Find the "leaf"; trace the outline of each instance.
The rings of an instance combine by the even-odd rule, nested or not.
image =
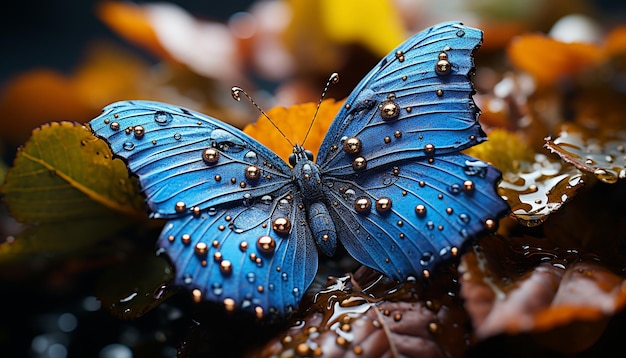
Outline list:
[[[60,259],[85,249],[97,242],[110,237],[124,226],[128,225],[128,221],[124,220],[118,216],[86,218],[69,223],[64,221],[38,226],[26,227],[24,231],[7,241],[0,243],[0,265],[29,261],[36,264],[43,259],[55,258]]]
[[[524,163],[518,173],[504,173],[503,179],[498,186],[498,193],[509,204],[512,213],[519,222],[527,226],[536,226],[542,223],[553,213],[560,209],[562,205],[569,201],[584,184],[582,176],[579,172],[568,167],[564,167],[560,163],[550,161],[544,154],[535,154],[535,163]]]
[[[488,162],[501,171],[505,173],[516,173],[524,163],[528,163],[534,161],[534,153],[519,136],[512,132],[509,132],[503,129],[495,129],[488,134],[489,140],[485,142],[467,149],[464,153],[477,158],[483,161]]]
[[[496,236],[482,239],[462,258],[459,267],[461,291],[468,312],[472,318],[477,338],[483,340],[495,335],[530,333],[539,341],[551,349],[563,352],[579,352],[592,346],[602,334],[610,317],[626,307],[625,279],[620,275],[626,264],[625,232],[626,228],[626,209],[623,205],[626,183],[621,182],[613,185],[601,184],[586,187],[579,192],[574,200],[544,223],[543,230],[545,237],[519,236],[504,238]]]
[[[545,84],[552,84],[563,78],[574,75],[583,70],[591,67],[597,64],[604,58],[601,50],[598,46],[582,43],[564,43],[541,34],[525,34],[512,41],[507,50],[508,56],[514,66],[528,73],[534,77],[540,85]]]
[[[78,219],[93,218],[110,215],[112,211],[133,217],[145,217],[145,209],[136,181],[129,178],[125,164],[120,159],[113,159],[109,148],[105,142],[95,138],[87,128],[79,124],[66,122],[48,124],[34,130],[31,138],[18,152],[13,166],[6,175],[6,181],[0,189],[13,216],[19,221],[32,224],[58,223],[62,221],[71,222]]]
[[[626,178],[626,134],[618,132],[611,138],[590,138],[585,140],[583,133],[570,128],[570,130],[565,130],[560,133],[559,137],[546,140],[545,147],[553,153],[557,154],[565,162],[573,165],[580,170],[594,176],[599,180],[606,183],[613,184],[619,180]]]
[[[172,58],[160,43],[155,29],[152,23],[146,8],[136,4],[111,1],[104,1],[99,3],[96,9],[96,13],[100,19],[113,30],[131,42],[135,44],[143,47],[160,57],[168,59]]]
[[[550,348],[565,352],[581,351],[591,346],[598,339],[608,322],[607,318],[622,309],[626,303],[626,293],[622,288],[623,279],[596,262],[590,256],[585,260],[577,261],[573,260],[575,255],[570,254],[571,264],[565,263],[566,250],[551,250],[543,253],[545,246],[531,247],[520,252],[543,257],[543,262],[528,271],[521,273],[501,267],[494,267],[489,264],[498,261],[493,255],[508,254],[499,260],[521,262],[512,257],[510,249],[504,249],[505,242],[501,240],[493,247],[486,247],[491,245],[480,245],[464,256],[459,269],[461,276],[461,296],[465,299],[467,311],[471,316],[477,338],[483,340],[499,334],[545,333],[549,330],[553,339]],[[572,343],[570,334],[580,330],[581,322],[594,327],[594,334],[589,334]]]
[[[262,350],[251,355],[255,357],[278,356],[367,356],[386,357],[409,356],[449,357],[462,356],[468,344],[466,327],[468,322],[461,303],[454,293],[458,288],[449,274],[443,274],[425,290],[416,281],[401,285],[368,268],[362,267],[353,275],[330,279],[326,288],[316,293],[313,304],[305,316],[277,338],[266,345]]]
[[[145,256],[134,257],[123,264],[109,269],[100,279],[97,286],[97,296],[103,302],[103,307],[108,308],[117,318],[130,319],[137,318],[148,312],[178,291],[169,285],[173,277],[173,270],[170,264],[163,257]]]

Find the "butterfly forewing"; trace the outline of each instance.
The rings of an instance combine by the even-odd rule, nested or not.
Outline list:
[[[179,107],[150,101],[124,101],[107,106],[101,115],[89,123],[96,136],[104,138],[111,146],[113,153],[127,160],[129,170],[138,176],[142,189],[146,195],[147,202],[155,217],[169,217],[198,210],[203,211],[220,204],[240,202],[246,197],[259,197],[285,186],[290,179],[290,170],[285,162],[258,142],[232,126],[207,116]]]
[[[468,76],[474,68],[472,53],[482,42],[482,31],[455,23],[445,23],[433,27],[412,37],[383,59],[357,86],[332,124],[321,146],[317,161],[324,173],[330,176],[351,175],[365,168],[371,168],[395,161],[455,152],[481,142],[486,138],[477,120],[478,111],[471,97],[474,91]],[[359,141],[359,149],[346,145],[346,141]]]

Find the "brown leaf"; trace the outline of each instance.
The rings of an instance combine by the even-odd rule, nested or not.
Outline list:
[[[281,335],[251,356],[260,357],[278,355],[341,357],[363,356],[382,357],[449,357],[462,356],[470,341],[469,334],[466,329],[467,317],[455,293],[458,288],[448,273],[439,275],[437,280],[425,289],[416,282],[410,282],[399,286],[391,280],[369,269],[363,267],[352,276],[346,276],[329,280],[328,286],[315,295],[314,303],[303,318]]]
[[[593,138],[585,139],[582,131],[574,129],[571,125],[567,129],[563,130],[557,138],[546,140],[545,147],[553,153],[557,154],[565,162],[573,165],[580,170],[590,174],[605,183],[614,184],[620,179],[626,178],[626,136],[618,133],[608,138]]]
[[[565,352],[576,352],[586,349],[596,342],[605,328],[609,317],[623,308],[626,302],[626,292],[624,280],[591,254],[585,254],[576,249],[568,249],[552,246],[549,240],[524,237],[506,241],[499,238],[485,238],[464,256],[459,267],[461,288],[461,295],[466,301],[465,306],[472,319],[477,339],[482,340],[500,334],[510,334],[531,333],[537,335],[539,341],[550,344],[549,348]],[[571,333],[581,333],[581,326],[594,328],[593,334],[581,335],[574,343],[571,339]]]
[[[543,154],[535,154],[535,163],[524,163],[520,166],[524,168],[514,173],[508,172],[503,174],[503,179],[498,186],[498,192],[507,202],[511,208],[511,212],[519,222],[526,226],[536,226],[542,223],[565,203],[571,199],[584,184],[582,176],[578,171],[550,160]]]

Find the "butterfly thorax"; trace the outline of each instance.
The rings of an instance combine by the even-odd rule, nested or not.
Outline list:
[[[326,206],[324,197],[323,188],[319,167],[312,160],[312,153],[303,149],[303,147],[296,145],[294,148],[294,152],[290,157],[290,162],[293,166],[292,171],[294,181],[303,199],[313,236],[323,253],[329,256],[333,256],[336,246],[336,230],[329,212]]]

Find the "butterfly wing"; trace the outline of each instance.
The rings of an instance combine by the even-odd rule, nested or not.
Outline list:
[[[494,184],[500,178],[500,174],[495,168],[464,154],[437,156],[435,160],[423,159],[390,164],[379,168],[376,174],[359,176],[351,180],[332,178],[325,179],[326,196],[333,202],[331,214],[340,234],[340,240],[349,253],[362,263],[399,280],[420,275],[427,277],[435,264],[456,254],[465,240],[476,233],[486,230],[496,223],[495,219],[509,208],[497,195]]]
[[[382,60],[357,86],[332,124],[321,146],[317,161],[320,167],[330,211],[337,228],[337,236],[350,254],[362,263],[397,279],[413,276],[427,276],[435,264],[455,253],[466,240],[493,225],[508,208],[495,191],[495,184],[501,177],[496,169],[458,152],[487,139],[477,120],[478,111],[472,99],[473,87],[468,77],[473,69],[473,51],[482,43],[482,31],[456,23],[442,23],[415,35]]]
[[[212,207],[226,203],[242,202],[246,197],[259,197],[287,185],[291,178],[290,169],[284,161],[255,140],[232,126],[202,114],[176,106],[146,101],[123,101],[106,106],[101,115],[89,123],[95,134],[108,142],[114,154],[125,159],[131,172],[137,175],[153,217],[173,217],[182,213],[190,213],[196,210],[204,211]]]
[[[328,176],[351,175],[365,168],[373,168],[390,162],[456,152],[485,140],[485,135],[477,121],[478,111],[471,97],[474,91],[468,75],[473,69],[473,51],[482,43],[482,31],[451,22],[437,25],[415,35],[387,56],[358,84],[333,122],[320,148],[317,161],[323,173]]]
[[[302,200],[291,179],[290,169],[285,162],[258,142],[237,129],[210,117],[179,107],[148,101],[128,101],[112,104],[104,109],[102,115],[91,121],[90,125],[95,134],[108,142],[115,154],[125,159],[131,172],[137,174],[153,216],[170,218],[160,235],[158,246],[168,254],[175,268],[175,283],[191,288],[195,296],[222,303],[229,309],[239,308],[264,316],[282,315],[296,308],[300,298],[313,279],[317,269],[317,250],[306,222]]]
[[[259,318],[281,316],[295,310],[304,292],[313,279],[317,270],[318,253],[308,227],[302,224],[305,220],[301,198],[288,190],[269,194],[243,206],[222,207],[197,216],[189,215],[171,220],[167,223],[160,237],[158,245],[172,257],[176,266],[176,283],[192,290],[194,298],[222,302],[228,311],[237,308],[255,313]]]

